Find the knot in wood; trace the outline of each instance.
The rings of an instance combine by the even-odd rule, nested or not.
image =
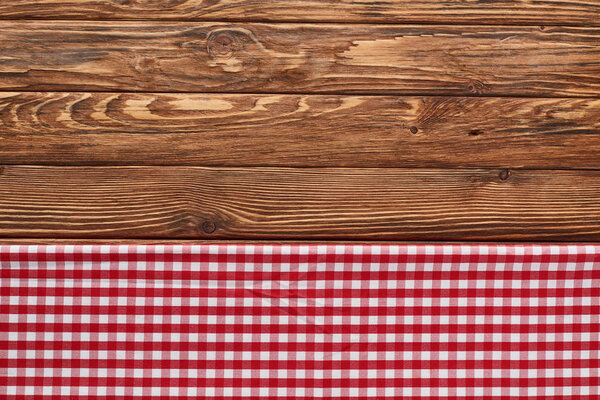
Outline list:
[[[219,31],[210,34],[207,40],[207,50],[210,55],[221,58],[225,57],[229,57],[233,55],[233,53],[241,49],[243,41],[238,37],[240,34],[239,32]]]
[[[204,221],[202,225],[202,229],[205,233],[210,234],[215,232],[216,230],[216,225],[214,222],[210,221]]]
[[[468,82],[467,86],[467,90],[471,93],[476,94],[484,94],[489,92],[489,88],[487,84],[481,80],[473,79]]]
[[[507,169],[500,171],[499,176],[500,180],[504,181],[508,179],[511,175],[511,172]]]

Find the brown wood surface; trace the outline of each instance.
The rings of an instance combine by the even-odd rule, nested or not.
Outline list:
[[[598,0],[577,1],[557,0],[519,1],[499,0],[445,1],[402,0],[363,1],[347,0],[178,0],[3,0],[0,4],[0,18],[77,19],[180,19],[280,21],[377,22],[445,23],[510,24],[569,24],[600,25],[600,4]]]
[[[286,24],[135,22],[31,22],[2,21],[0,25],[0,90],[113,91],[303,93],[377,93],[400,94],[538,96],[598,96],[600,92],[600,28],[491,26],[414,26],[327,24]]]
[[[92,241],[103,242],[314,241],[600,241],[600,0],[500,1],[318,0],[7,0],[0,2],[0,166],[0,243]]]
[[[9,164],[88,165],[169,165],[272,166],[436,167],[585,168],[600,168],[600,99],[479,98],[307,95],[153,94],[116,93],[0,93],[0,164]]]
[[[600,171],[535,171],[392,169],[335,169],[156,167],[44,167],[6,166],[0,176],[0,236],[28,238],[186,238],[243,239],[468,240],[599,240],[600,234]]]

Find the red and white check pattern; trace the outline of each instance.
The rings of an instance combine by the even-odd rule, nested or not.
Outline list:
[[[600,399],[600,245],[523,245],[505,246],[483,245],[200,245],[196,246],[0,246],[0,398],[5,399],[265,399],[359,399]]]

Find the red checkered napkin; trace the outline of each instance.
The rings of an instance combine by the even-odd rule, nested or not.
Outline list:
[[[503,246],[487,245],[196,245],[192,246],[0,246],[0,399],[326,399],[599,399],[600,295],[600,246],[526,245]]]

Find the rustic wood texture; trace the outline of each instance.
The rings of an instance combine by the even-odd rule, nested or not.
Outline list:
[[[397,169],[332,169],[153,167],[42,167],[6,166],[0,176],[0,235],[5,237],[102,238],[296,239],[417,240],[596,240],[600,239],[600,171],[524,171]]]
[[[562,99],[486,98],[302,95],[161,94],[110,93],[0,93],[0,164],[87,165],[171,165],[266,166],[445,167],[600,168],[600,99]]]
[[[18,22],[2,21],[0,25],[0,90],[215,92],[401,94],[537,96],[598,96],[600,92],[600,28],[591,28],[492,26],[414,26],[327,24],[248,24],[141,22]]]
[[[100,242],[317,241],[600,241],[600,0],[509,1],[505,0],[435,2],[400,0],[365,2],[353,0],[8,0],[0,2],[0,166],[0,239],[1,243],[94,241]]]
[[[426,23],[528,24],[570,24],[599,25],[600,4],[598,0],[577,1],[557,0],[528,1],[486,0],[463,1],[385,0],[381,1],[329,0],[277,0],[271,1],[243,0],[32,0],[3,0],[0,4],[0,18],[77,19],[180,19],[280,21],[377,22]]]

